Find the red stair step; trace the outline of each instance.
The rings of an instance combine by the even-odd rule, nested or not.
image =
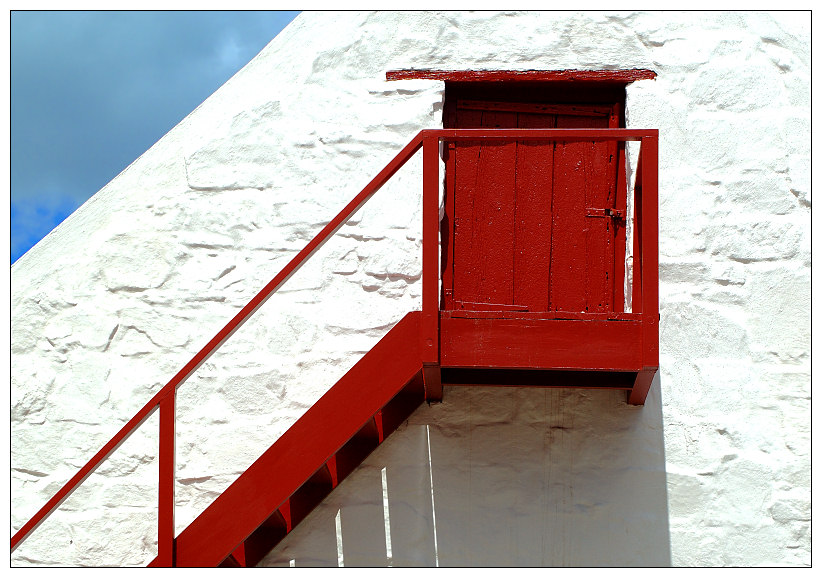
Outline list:
[[[248,566],[256,564],[298,523],[388,435],[398,427],[425,398],[419,342],[420,312],[412,312],[407,315],[370,351],[176,538],[175,566]]]

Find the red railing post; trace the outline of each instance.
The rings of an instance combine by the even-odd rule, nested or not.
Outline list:
[[[423,237],[422,260],[422,296],[421,347],[426,395],[426,399],[438,401],[442,399],[442,390],[439,365],[439,195],[440,188],[439,171],[439,136],[427,132],[423,138],[423,214],[422,233]]]
[[[642,317],[642,369],[637,374],[634,386],[628,397],[628,404],[643,405],[659,367],[659,325],[658,250],[659,240],[658,209],[658,132],[654,131],[652,135],[643,137],[637,169],[635,200],[635,213],[634,297],[637,301],[632,310],[636,312],[638,304]],[[640,272],[637,280],[637,268]]]
[[[168,395],[160,401],[159,452],[159,488],[158,511],[158,548],[157,565],[165,567],[174,566],[174,537],[175,533],[174,520],[175,451],[175,407],[176,389],[171,387]]]
[[[642,348],[646,353],[645,366],[658,366],[658,342],[659,308],[658,271],[659,232],[658,223],[658,136],[654,135],[643,139],[642,148],[645,149],[642,170],[642,220],[640,225],[642,230],[642,304],[644,335],[646,346]]]
[[[642,167],[643,151],[646,141],[643,139],[640,143],[634,185],[634,194],[633,203],[634,207],[633,224],[633,245],[632,268],[632,299],[631,304],[633,313],[642,313],[642,229],[641,225],[642,221]]]

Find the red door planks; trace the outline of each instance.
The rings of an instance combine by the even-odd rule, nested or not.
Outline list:
[[[454,243],[454,262],[459,264],[454,271],[454,299],[463,307],[467,304],[481,304],[492,303],[510,305],[513,301],[512,285],[510,281],[515,247],[514,228],[516,160],[516,143],[469,142],[458,144],[455,150],[456,174],[453,181],[455,187]],[[514,113],[498,111],[466,110],[461,112],[460,119],[466,128],[488,128],[509,127],[517,121]]]
[[[513,285],[514,303],[520,304],[529,311],[547,311],[551,301],[550,286],[551,241],[553,230],[553,195],[549,194],[546,185],[551,183],[554,167],[554,143],[537,142],[516,142],[517,155],[516,164],[516,181],[514,193],[516,206],[515,233],[516,241],[513,272]],[[519,113],[518,128],[555,128],[556,118],[553,114]]]
[[[615,290],[615,263],[623,264],[624,256],[615,254],[616,248],[625,246],[616,239],[626,233],[614,217],[625,212],[615,205],[619,145],[615,142],[589,142],[513,141],[505,142],[459,142],[448,148],[447,171],[448,195],[446,223],[452,223],[453,238],[444,244],[445,269],[444,278],[445,310],[584,311],[599,312],[622,311],[622,289]],[[560,105],[460,100],[456,106],[455,125],[460,128],[615,128],[618,121],[616,106]]]
[[[556,143],[554,152],[553,193],[553,235],[551,239],[551,309],[559,311],[583,311],[600,312],[615,311],[614,294],[615,230],[614,221],[605,210],[615,208],[617,165],[617,143],[599,142]],[[608,118],[559,115],[556,128],[608,128]],[[591,208],[602,212],[602,216],[589,214]]]

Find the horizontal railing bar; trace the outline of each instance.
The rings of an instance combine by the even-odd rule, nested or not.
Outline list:
[[[658,136],[658,129],[581,129],[577,128],[569,129],[500,129],[480,128],[478,129],[427,129],[420,132],[423,138],[428,136],[450,141],[469,140],[542,140],[565,141],[585,140],[608,141],[639,141],[645,138]]]
[[[311,255],[315,252],[405,164],[422,147],[422,138],[419,133],[366,186],[335,218],[331,221],[260,291],[167,383],[137,415],[133,418],[62,488],[12,537],[11,544],[12,550],[77,488],[79,484],[144,421],[161,400],[179,386],[269,298],[283,284],[296,272]]]

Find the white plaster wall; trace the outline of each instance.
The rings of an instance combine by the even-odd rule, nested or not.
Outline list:
[[[386,70],[405,68],[484,69],[650,68],[659,78],[630,85],[627,97],[628,126],[661,130],[660,254],[661,336],[660,418],[634,440],[634,452],[646,452],[664,436],[671,562],[676,565],[810,564],[810,14],[749,13],[345,13],[303,13],[239,73],[12,267],[11,497],[14,532],[380,169],[419,129],[441,127],[442,82],[384,80]],[[179,390],[177,526],[183,528],[409,309],[418,308],[420,268],[419,159],[399,175]],[[12,564],[144,564],[155,555],[156,415],[12,555]],[[576,423],[625,409],[567,402],[562,409]],[[565,527],[589,525],[591,514],[570,498]],[[636,468],[636,453],[612,455],[602,468]],[[655,550],[639,548],[629,563],[657,560]],[[580,558],[552,553],[545,564],[573,563]],[[513,468],[498,449],[494,468]],[[521,426],[515,411],[505,423]]]

